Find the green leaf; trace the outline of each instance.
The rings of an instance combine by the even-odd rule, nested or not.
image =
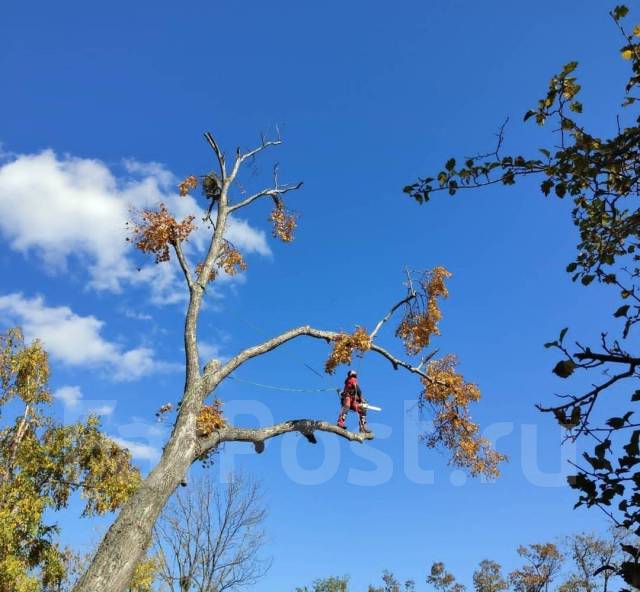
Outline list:
[[[575,262],[573,262],[568,265],[567,264],[566,271],[570,273],[571,273],[575,271],[577,267],[577,263]]]
[[[636,390],[633,394],[631,398],[632,403],[633,402],[640,401],[640,390]]]
[[[567,378],[574,372],[575,368],[575,363],[571,360],[564,360],[559,362],[558,362],[552,371],[554,373],[558,376],[562,378]]]
[[[581,411],[579,406],[577,406],[573,408],[570,419],[570,424],[569,422],[568,427],[575,427],[580,424],[581,416]]]
[[[613,316],[616,318],[622,317],[626,317],[628,311],[630,307],[630,305],[624,305],[619,307],[616,311]]]
[[[563,409],[553,409],[552,411],[555,417],[559,424],[563,427],[567,425],[567,420],[565,412]]]
[[[583,456],[592,467],[597,470],[605,470],[612,471],[612,467],[610,462],[606,459],[602,458],[597,458],[589,456],[587,453],[584,453]]]
[[[550,179],[546,179],[541,183],[540,187],[543,193],[547,196],[549,195],[550,191],[554,184],[552,180]]]
[[[455,167],[456,163],[456,161],[453,157],[446,162],[445,167],[448,171],[453,171]]]
[[[640,451],[640,430],[634,430],[629,443],[623,447],[629,456],[637,457]]]
[[[568,330],[568,327],[566,327],[562,329],[560,333],[559,338],[561,344]]]
[[[617,5],[612,12],[613,18],[617,21],[618,21],[623,18],[628,14],[629,10],[627,6],[625,5]]]
[[[568,482],[571,488],[578,489],[582,491],[590,498],[594,498],[597,494],[596,486],[594,482],[590,480],[583,474],[579,474],[577,475],[568,477]]]
[[[563,67],[562,74],[566,75],[572,72],[576,69],[578,65],[578,61],[572,61],[568,63]],[[571,79],[575,81],[575,78]]]
[[[596,277],[593,275],[584,275],[581,280],[581,283],[585,286],[589,285],[594,279]]]
[[[523,119],[525,122],[534,115],[536,114],[536,111],[532,110],[530,110],[526,112]]]
[[[566,185],[563,183],[558,183],[555,187],[555,191],[556,195],[560,198],[564,197],[566,193]]]
[[[621,417],[615,417],[608,419],[606,422],[607,425],[614,429],[619,429],[623,427],[625,423],[625,420]]]
[[[601,459],[605,458],[606,451],[610,449],[611,445],[611,442],[608,438],[601,443],[594,447],[594,451],[597,458]]]
[[[513,185],[515,182],[515,176],[513,171],[508,171],[502,176],[502,181],[504,185]]]

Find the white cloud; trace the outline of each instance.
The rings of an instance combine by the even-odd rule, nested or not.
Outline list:
[[[88,413],[94,415],[101,416],[105,416],[110,415],[114,412],[115,406],[111,404],[103,404],[105,405],[100,405],[96,407],[92,407],[88,408]]]
[[[143,321],[149,321],[153,319],[151,315],[144,313],[139,312],[128,308],[126,308],[122,311],[124,316],[128,318]]]
[[[160,450],[153,446],[137,442],[114,436],[110,436],[111,440],[112,440],[121,446],[126,448],[131,452],[132,456],[135,460],[146,460],[152,462],[157,462],[160,457]]]
[[[80,388],[77,386],[65,386],[56,390],[53,394],[54,398],[61,400],[66,407],[71,408],[75,408],[83,397]]]
[[[67,306],[47,307],[42,297],[29,299],[18,293],[0,296],[0,317],[12,323],[16,322],[22,326],[27,339],[39,338],[51,356],[56,359],[71,366],[104,367],[109,369],[114,379],[119,381],[134,380],[156,371],[164,371],[172,369],[172,365],[155,361],[153,350],[143,347],[123,351],[121,346],[105,339],[100,334],[104,323],[93,316],[78,316]]]
[[[244,220],[235,218],[230,218],[228,223],[226,237],[230,241],[240,249],[249,253],[257,253],[264,256],[271,256],[271,251],[267,243],[264,232],[255,229]]]
[[[184,291],[178,283],[181,277],[175,264],[145,265],[139,273],[132,259],[133,250],[126,240],[126,222],[129,217],[129,208],[152,207],[163,201],[178,219],[193,213],[200,224],[186,248],[195,263],[208,245],[211,232],[201,220],[204,213],[193,197],[180,198],[175,191],[176,177],[159,163],[141,163],[134,160],[123,161],[127,175],[118,176],[104,163],[98,160],[56,155],[51,149],[36,154],[18,155],[3,152],[6,162],[0,161],[0,234],[6,238],[11,248],[22,253],[34,252],[52,274],[64,270],[72,257],[87,265],[90,287],[97,290],[121,291],[123,284],[149,283],[152,287],[152,299],[159,303],[172,303],[184,300]],[[271,253],[264,231],[255,229],[242,219],[230,218],[227,237],[243,252],[267,256]]]
[[[114,413],[116,401],[86,400],[79,386],[66,385],[57,389],[53,393],[53,397],[61,401],[64,406],[65,412],[65,420],[72,422],[89,415],[108,416]]]
[[[215,358],[220,360],[224,358],[221,354],[221,347],[216,344],[201,340],[198,340],[198,350],[204,364],[208,360]]]

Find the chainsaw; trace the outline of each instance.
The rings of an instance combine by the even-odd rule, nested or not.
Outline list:
[[[382,408],[375,406],[369,404],[365,402],[362,402],[358,405],[364,409],[374,411],[382,411]],[[342,392],[340,388],[336,389],[336,390],[340,399],[342,396]]]
[[[359,406],[364,409],[374,411],[382,411],[382,408],[378,407],[379,406],[374,406],[367,403],[360,403]]]

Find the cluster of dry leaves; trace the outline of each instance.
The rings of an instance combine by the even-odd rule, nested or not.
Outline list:
[[[157,210],[146,209],[141,211],[131,210],[131,217],[132,221],[127,223],[129,231],[133,234],[133,238],[127,238],[128,241],[132,241],[138,249],[145,253],[154,253],[156,263],[166,262],[170,259],[169,246],[183,242],[196,227],[194,223],[194,216],[188,216],[179,223],[170,213],[164,203],[160,203]]]
[[[226,420],[224,419],[222,409],[222,403],[219,399],[215,399],[212,405],[203,405],[199,412],[196,423],[196,428],[198,436],[206,436],[212,432],[223,428],[228,425]]]
[[[480,391],[475,384],[466,382],[463,376],[456,371],[457,360],[455,356],[449,355],[441,359],[430,362],[426,373],[427,377],[422,380],[424,388],[419,400],[421,407],[429,406],[432,411],[434,426],[433,432],[423,437],[429,447],[443,445],[452,451],[452,464],[468,470],[473,475],[483,475],[496,478],[499,474],[498,464],[507,458],[493,449],[490,441],[479,435],[479,426],[471,420],[468,407],[470,403],[477,402],[480,398]]]
[[[354,351],[360,356],[370,349],[371,345],[371,339],[369,335],[363,327],[358,326],[352,334],[342,333],[333,338],[333,345],[331,353],[325,363],[325,371],[329,374],[333,374],[337,366],[341,364],[351,364]]]
[[[276,200],[274,208],[270,214],[269,219],[273,225],[273,236],[285,242],[292,242],[294,239],[294,233],[297,226],[297,216],[286,209],[281,199]]]
[[[438,298],[445,298],[449,295],[444,281],[452,275],[443,267],[436,267],[421,278],[419,283],[420,291],[415,300],[408,304],[405,310],[405,314],[396,331],[396,335],[402,339],[406,350],[409,355],[416,355],[430,344],[431,335],[440,335],[438,324],[442,316],[438,303]]]

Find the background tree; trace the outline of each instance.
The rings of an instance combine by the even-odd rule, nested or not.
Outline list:
[[[608,536],[599,537],[592,534],[580,533],[567,536],[557,545],[550,543],[521,546],[517,549],[518,554],[525,560],[525,564],[509,574],[508,581],[503,577],[500,564],[493,560],[483,559],[473,574],[473,584],[475,592],[500,592],[511,589],[515,592],[540,592],[554,589],[560,592],[606,592],[614,580],[616,568],[622,556],[621,543],[632,544],[629,533],[619,528],[613,528]],[[465,586],[457,582],[453,574],[447,571],[442,561],[433,564],[425,582],[442,592],[464,592]],[[385,570],[383,574],[383,586],[378,587],[369,585],[368,592],[414,592],[416,588],[414,580],[407,580],[402,587],[392,572]],[[296,592],[308,592],[308,588],[298,588]],[[554,581],[561,582],[553,589]]]
[[[526,561],[525,565],[509,574],[509,580],[515,592],[548,592],[551,583],[561,570],[564,557],[554,544],[546,543],[518,547],[518,554]]]
[[[621,556],[620,543],[628,539],[627,534],[619,529],[613,529],[610,538],[604,538],[589,534],[581,533],[567,537],[565,542],[566,556],[572,560],[573,569],[564,582],[559,588],[559,592],[594,592],[598,590],[608,591],[609,582],[620,562]]]
[[[39,342],[25,343],[21,331],[15,327],[0,335],[0,475],[0,591],[9,592],[58,591],[65,579],[70,551],[61,548],[56,541],[57,524],[48,522],[54,511],[66,507],[72,494],[78,490],[86,500],[83,515],[88,516],[116,510],[135,490],[140,482],[139,472],[130,465],[130,453],[102,434],[98,419],[90,418],[84,423],[61,425],[49,416],[52,398],[48,389],[49,371],[47,355]]]
[[[447,572],[444,563],[440,562],[436,562],[431,565],[430,573],[427,575],[426,582],[431,585],[440,592],[464,592],[465,586],[457,582],[455,578],[451,573]]]
[[[154,554],[157,558],[158,568],[158,578],[171,592],[216,592],[233,591],[255,584],[268,570],[271,563],[269,559],[259,557],[266,541],[263,526],[266,515],[259,486],[243,475],[237,474],[221,488],[207,475],[178,490],[162,513],[154,530]]]
[[[207,286],[223,272],[233,274],[247,266],[240,253],[225,237],[227,222],[234,213],[265,199],[274,203],[270,218],[275,236],[286,242],[293,240],[296,217],[285,208],[284,196],[301,185],[280,185],[276,168],[272,186],[250,195],[234,196],[232,190],[243,165],[268,148],[280,144],[280,140],[264,140],[257,148],[244,152],[238,149],[230,167],[211,133],[205,136],[216,157],[218,170],[212,191],[211,175],[188,177],[178,188],[183,196],[202,183],[209,208],[203,222],[211,229],[210,241],[203,261],[194,265],[188,261],[183,245],[194,228],[194,216],[177,221],[162,203],[155,209],[135,213],[131,226],[132,242],[143,252],[153,255],[158,263],[166,263],[174,254],[183,273],[188,300],[184,326],[185,384],[173,429],[158,463],[121,511],[104,538],[90,566],[75,588],[75,592],[123,592],[131,579],[134,569],[151,541],[153,526],[162,509],[192,463],[205,459],[226,441],[251,442],[259,454],[268,439],[290,432],[300,432],[311,444],[316,442],[315,431],[324,431],[358,443],[374,437],[371,433],[352,433],[328,422],[310,419],[285,421],[269,427],[250,429],[228,425],[221,412],[221,404],[213,398],[217,387],[243,364],[300,337],[322,340],[332,346],[325,370],[331,374],[339,364],[350,364],[353,354],[373,352],[390,363],[393,368],[408,371],[420,380],[419,402],[434,413],[435,432],[428,439],[429,446],[442,446],[452,451],[452,463],[474,474],[498,475],[497,465],[504,457],[491,449],[490,443],[479,435],[479,427],[471,420],[468,407],[481,396],[476,386],[467,382],[455,369],[455,357],[432,360],[434,352],[414,361],[404,361],[376,342],[381,330],[398,310],[403,315],[395,333],[403,340],[408,357],[418,356],[428,347],[431,337],[438,334],[439,300],[447,296],[445,281],[449,274],[441,266],[425,274],[409,274],[406,293],[377,324],[370,333],[358,326],[352,334],[318,329],[305,325],[288,330],[273,338],[244,350],[224,362],[214,359],[202,362],[198,349],[198,320]]]
[[[502,576],[500,564],[494,561],[488,560],[482,560],[478,568],[473,574],[473,584],[476,592],[500,592],[507,589],[508,585]]]
[[[627,339],[640,319],[640,209],[638,205],[640,186],[640,122],[637,109],[637,88],[640,81],[640,25],[626,27],[623,23],[629,11],[625,5],[617,5],[610,14],[622,36],[621,57],[629,63],[631,72],[626,85],[622,112],[611,119],[616,131],[608,139],[593,134],[578,122],[584,106],[577,98],[581,88],[575,75],[577,62],[569,62],[551,79],[546,95],[524,115],[525,121],[531,119],[541,126],[550,123],[557,134],[557,145],[540,149],[537,156],[502,155],[503,129],[499,134],[498,146],[494,152],[465,159],[460,163],[452,157],[436,176],[421,178],[403,189],[421,204],[428,201],[433,193],[446,190],[451,196],[461,190],[500,184],[512,185],[521,177],[541,177],[540,188],[543,194],[573,199],[572,219],[580,235],[577,257],[566,267],[572,278],[586,286],[596,282],[617,290],[620,300],[612,315],[620,320],[619,335],[613,338],[605,328],[598,342],[591,346],[565,343],[567,328],[563,329],[557,339],[545,345],[560,351],[562,356],[553,370],[559,377],[566,378],[579,371],[600,371],[601,378],[587,381],[594,384],[585,391],[581,387],[563,397],[557,405],[539,406],[540,410],[553,414],[574,440],[583,436],[595,441],[594,454],[584,454],[585,462],[569,482],[579,493],[578,505],[599,506],[618,523],[640,535],[640,472],[636,469],[640,459],[640,424],[633,417],[640,394],[637,385],[640,354]],[[627,545],[628,560],[620,565],[620,573],[628,584],[640,587],[640,550]],[[618,404],[618,414],[603,420],[594,411],[603,397]],[[619,388],[628,392],[626,405],[619,396],[612,400],[610,392]]]
[[[315,580],[310,588],[306,586],[302,588],[296,588],[296,592],[347,592],[349,579],[348,576],[337,577],[331,577]]]
[[[401,589],[400,584],[393,573],[388,570],[384,570],[382,575],[383,585],[382,587],[377,587],[369,586],[369,592],[400,592]]]

